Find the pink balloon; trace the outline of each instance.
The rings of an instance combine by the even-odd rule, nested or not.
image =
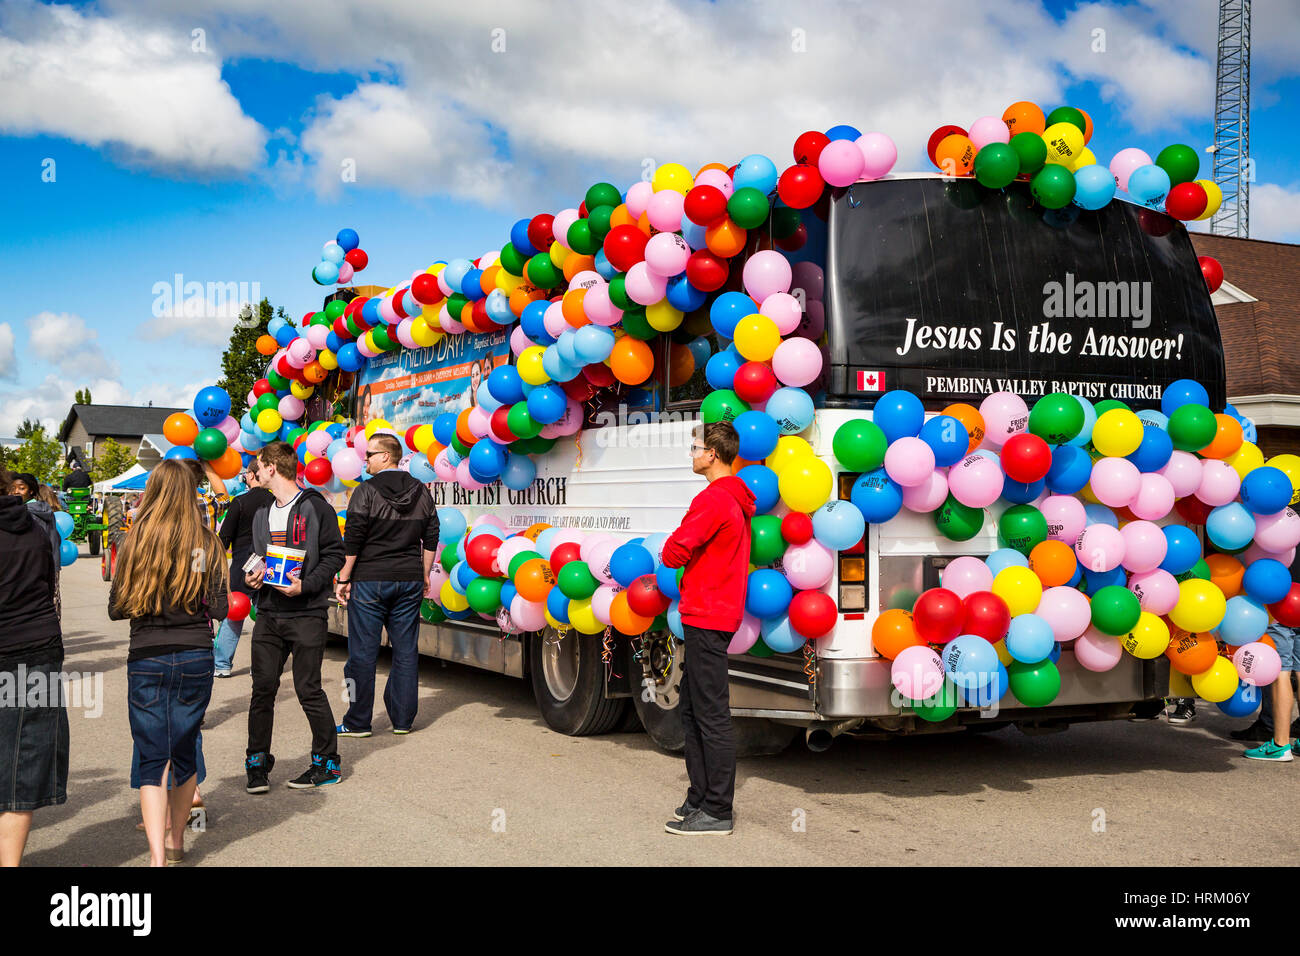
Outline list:
[[[940,656],[928,646],[916,645],[904,649],[898,653],[891,667],[891,683],[902,697],[911,700],[921,700],[932,696],[938,692],[943,684],[944,676]]]
[[[339,265],[339,272],[336,284],[341,285],[345,285],[353,280],[354,274],[354,267],[349,263],[345,261]]]
[[[228,415],[215,427],[224,435],[228,443],[234,443],[239,437],[241,430],[240,422]],[[314,435],[322,433],[328,436],[328,432],[322,430],[307,437],[309,442]],[[324,448],[318,450],[308,447],[315,454],[321,454]],[[328,444],[332,439],[327,437],[325,443]]]
[[[545,331],[552,337],[557,338],[566,330],[571,328],[563,314],[561,302],[557,301],[550,304],[543,313],[543,323]]]
[[[1158,615],[1165,615],[1174,608],[1180,597],[1180,591],[1177,579],[1169,572],[1158,568],[1153,570],[1134,574],[1129,578],[1128,587],[1138,598],[1142,609]]]
[[[563,247],[567,249],[567,233],[569,229],[579,218],[579,211],[575,208],[567,208],[555,214],[552,225],[554,239]],[[646,183],[647,190],[651,184]],[[635,214],[639,217],[640,213]]]
[[[730,198],[734,191],[734,185],[729,175],[724,171],[715,168],[711,168],[700,173],[694,181],[694,186],[711,185],[722,191],[725,197]]]
[[[483,410],[481,406],[476,406],[471,409],[467,418],[467,426],[473,435],[480,438],[486,437],[489,433],[490,419],[489,415]]]
[[[972,454],[950,468],[947,479],[951,493],[962,504],[975,508],[986,508],[1000,497],[1004,482],[1004,478],[999,462],[982,455]]]
[[[521,535],[514,535],[503,540],[499,548],[496,560],[499,566],[504,569],[508,569],[510,563],[518,554],[533,548],[533,543]]]
[[[409,349],[414,349],[419,347],[418,343],[414,339],[411,334],[411,327],[413,320],[409,317],[401,320],[396,329],[396,336],[399,342],[405,347]]]
[[[1024,432],[1027,428],[1029,411],[1023,399],[1012,393],[1004,391],[991,394],[982,401],[979,410],[985,422],[985,434],[984,445],[998,450],[1011,436]]]
[[[661,275],[670,277],[679,275],[685,270],[691,251],[685,240],[674,232],[665,231],[651,237],[645,246],[644,260],[651,270]],[[656,197],[670,195],[677,196],[679,201],[684,197],[673,190],[666,190],[656,194]],[[653,218],[650,224],[655,225]]]
[[[298,421],[303,415],[305,411],[305,406],[302,400],[292,395],[288,395],[279,400],[278,407],[281,417],[288,422]]]
[[[542,602],[531,602],[516,594],[511,602],[510,609],[512,620],[524,630],[529,631],[536,631],[545,626],[545,608]]]
[[[638,218],[647,211],[648,204],[655,194],[652,184],[648,181],[641,180],[634,184],[627,190],[625,202],[632,218]]]
[[[1109,169],[1121,190],[1127,191],[1130,175],[1139,167],[1152,164],[1152,160],[1146,152],[1136,148],[1126,148],[1117,153],[1109,165]]]
[[[1283,552],[1272,552],[1265,549],[1256,543],[1252,543],[1238,558],[1244,565],[1248,566],[1254,561],[1263,558],[1270,558],[1288,566],[1294,561],[1297,549],[1293,548]]]
[[[318,429],[310,432],[304,440],[304,444],[308,452],[317,455],[323,455],[328,447],[334,439],[326,429]]]
[[[781,560],[781,568],[786,577],[795,588],[803,590],[820,588],[830,581],[834,568],[835,558],[834,553],[813,538],[803,545],[793,545],[787,548]]]
[[[885,134],[877,132],[868,132],[859,137],[856,144],[864,158],[864,165],[861,174],[861,178],[869,180],[877,179],[886,175],[891,171],[897,159],[897,149],[891,138]]]
[[[494,619],[498,626],[504,633],[513,634],[521,633],[523,629],[514,621],[507,607],[502,606],[497,609]]]
[[[889,445],[884,458],[884,467],[890,478],[906,489],[922,484],[935,469],[935,460],[933,451],[927,443],[916,437],[903,437],[895,440]]]
[[[832,186],[846,186],[856,182],[863,171],[866,161],[865,157],[855,142],[848,140],[834,140],[824,147],[818,160],[818,169],[824,180]]]
[[[594,542],[584,542],[581,549],[582,560],[586,562],[592,575],[604,585],[611,585],[616,583],[610,571],[610,564],[613,553],[620,546],[620,542],[613,540],[603,540]]]
[[[605,583],[594,592],[591,598],[591,605],[593,614],[599,622],[607,626],[611,626],[610,611],[612,602],[616,596],[623,588],[617,584]]]
[[[363,468],[362,461],[354,450],[349,448],[342,448],[330,460],[331,468],[335,476],[342,480],[354,480],[358,478]]]
[[[971,124],[968,135],[977,151],[990,143],[1010,143],[1010,131],[1004,120],[1000,117],[991,115],[979,118]]]
[[[554,534],[551,539],[551,547],[552,551],[562,544],[571,542],[580,544],[586,536],[581,530],[573,528],[561,529]]]
[[[1094,524],[1085,528],[1075,543],[1075,550],[1078,561],[1085,571],[1100,572],[1113,570],[1123,562],[1125,555],[1125,541],[1120,531],[1105,524]]]
[[[962,556],[952,560],[940,573],[941,586],[963,599],[971,593],[991,590],[993,581],[992,571],[984,561],[972,556]]]
[[[1077,662],[1086,669],[1093,672],[1105,672],[1114,668],[1123,657],[1123,648],[1118,638],[1101,632],[1090,626],[1072,645]]]
[[[772,358],[772,370],[783,385],[802,387],[814,381],[821,372],[823,365],[822,354],[816,343],[806,338],[794,337],[782,341],[777,347]]]
[[[393,307],[392,301],[391,297],[384,296],[380,298],[379,313],[384,322],[388,324],[395,324],[400,318]]]
[[[309,326],[305,331],[304,335],[307,341],[313,348],[318,350],[326,348],[328,341],[328,337],[332,330],[330,326],[324,325]]]
[[[1062,643],[1075,640],[1089,627],[1091,611],[1088,598],[1073,587],[1059,586],[1046,589],[1041,596],[1039,604],[1033,613],[1047,621],[1051,625],[1056,640]]]
[[[476,490],[485,486],[485,484],[478,481],[470,474],[468,466],[468,460],[462,460],[456,467],[456,481],[463,487],[468,490]]]
[[[937,469],[931,472],[919,485],[903,488],[903,506],[916,513],[931,513],[944,504],[950,491],[945,471]]]
[[[452,316],[447,305],[444,303],[440,308],[438,316],[439,325],[443,331],[452,334],[461,334],[465,332],[465,326],[459,320]]]
[[[1213,507],[1225,505],[1234,500],[1240,490],[1241,480],[1237,472],[1224,461],[1207,459],[1201,462],[1201,480],[1198,488],[1194,493],[1199,500]]]
[[[1158,525],[1146,520],[1128,522],[1121,530],[1125,548],[1124,565],[1129,571],[1137,573],[1148,572],[1156,569],[1165,558],[1167,550],[1167,540]]]
[[[568,289],[580,288],[589,290],[602,285],[608,285],[603,277],[597,272],[593,270],[584,270],[576,274],[569,282]]]
[[[789,292],[792,280],[792,266],[783,254],[774,250],[764,250],[752,254],[744,266],[742,276],[746,292],[757,302],[762,302],[772,295],[781,292]]]
[[[516,326],[511,333],[510,338],[510,342],[512,353],[516,356],[521,355],[524,350],[534,345],[524,332],[521,326]]]
[[[1134,463],[1123,458],[1107,457],[1099,460],[1093,466],[1090,483],[1093,494],[1102,503],[1113,508],[1124,507],[1131,503],[1139,492],[1141,483],[1141,474]]]
[[[1047,522],[1047,537],[1052,540],[1061,541],[1072,547],[1086,525],[1086,513],[1082,502],[1072,496],[1062,495],[1053,495],[1044,499],[1039,508]]]
[[[1254,540],[1261,548],[1274,552],[1285,552],[1300,545],[1300,516],[1292,508],[1288,507],[1273,515],[1257,515]]]
[[[426,585],[426,596],[436,598],[441,588],[442,584],[448,580],[449,575],[439,563],[435,562],[430,569]]]
[[[441,481],[456,481],[456,472],[455,468],[448,459],[447,452],[445,448],[438,453],[433,462],[435,472]]]
[[[803,315],[803,311],[798,299],[786,292],[776,292],[763,300],[759,312],[773,320],[782,336],[790,335],[798,328]]]
[[[727,654],[741,654],[745,653],[754,646],[760,633],[759,620],[752,615],[746,612],[727,649]]]
[[[683,212],[684,194],[672,189],[664,189],[654,194],[647,204],[645,212],[652,227],[663,232],[674,232],[680,228]]]
[[[632,301],[642,305],[651,305],[663,299],[666,292],[667,278],[652,271],[646,262],[642,261],[635,264],[627,272],[625,278],[625,292]]]
[[[608,285],[600,285],[589,289],[583,299],[583,309],[586,316],[591,322],[597,325],[608,327],[615,325],[621,320],[624,313],[610,302]]]
[[[1182,451],[1174,451],[1169,462],[1156,472],[1170,482],[1176,498],[1181,498],[1196,492],[1203,477],[1199,459],[1193,454]]]
[[[1175,496],[1172,484],[1164,476],[1154,473],[1145,473],[1141,475],[1138,494],[1128,506],[1135,516],[1141,519],[1153,521],[1165,517],[1174,506]]]
[[[1273,683],[1279,676],[1281,669],[1281,661],[1278,652],[1272,647],[1262,642],[1252,642],[1239,647],[1233,655],[1233,663],[1242,681],[1253,686],[1266,686]]]

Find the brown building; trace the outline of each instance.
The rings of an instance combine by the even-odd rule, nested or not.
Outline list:
[[[90,461],[102,450],[98,444],[111,437],[128,448],[133,456],[139,456],[142,441],[146,435],[161,435],[166,418],[185,409],[148,406],[92,405],[77,404],[72,406],[57,436],[65,448],[65,462],[70,464],[74,458],[81,462],[83,468],[88,468]]]
[[[1300,245],[1193,233],[1191,238],[1198,254],[1211,256],[1220,262],[1226,279],[1212,297],[1219,321],[1225,356],[1228,401],[1244,416],[1256,422],[1259,446],[1266,458],[1283,453],[1300,454],[1300,301],[1295,290],[1300,280]]]

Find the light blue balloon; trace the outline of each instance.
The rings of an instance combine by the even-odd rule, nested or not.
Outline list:
[[[479,406],[485,413],[490,414],[503,404],[493,396],[488,388],[488,382],[485,380],[480,382],[479,386],[475,393],[476,399]]]
[[[1242,595],[1238,595],[1228,599],[1225,615],[1217,630],[1218,636],[1227,644],[1239,646],[1256,641],[1265,633],[1269,623],[1269,614],[1265,608],[1250,598]]]
[[[541,557],[549,559],[553,547],[552,542],[559,529],[551,527],[544,530],[540,533],[534,543],[534,549]]]
[[[448,286],[454,290],[460,289],[464,277],[473,267],[472,261],[458,257],[449,262],[440,275]]]
[[[1086,519],[1086,525],[1105,524],[1118,529],[1118,518],[1111,509],[1102,504],[1084,504]]]
[[[810,395],[800,387],[784,387],[774,391],[763,410],[776,421],[784,435],[792,435],[804,431],[811,423],[814,416],[814,404]]]
[[[1238,500],[1225,505],[1216,507],[1210,512],[1205,525],[1207,535],[1214,544],[1220,548],[1231,551],[1246,547],[1254,537],[1256,526],[1255,518]]]
[[[322,252],[322,260],[330,262],[337,266],[343,262],[345,257],[346,251],[336,242],[331,242],[326,244]]]
[[[249,411],[247,411],[240,417],[240,426],[242,431],[249,432],[255,427],[255,421]]]
[[[408,467],[410,474],[423,484],[439,480],[435,471],[425,454],[417,453],[411,457]]]
[[[456,542],[456,553],[459,561],[466,561],[466,544],[469,536],[462,535]]]
[[[661,564],[661,554],[663,545],[669,536],[666,533],[658,532],[647,536],[642,542],[643,547],[647,549],[655,559],[657,565]]]
[[[585,364],[576,351],[576,329],[565,329],[558,338],[555,347],[561,360],[570,366],[579,367]]]
[[[784,613],[772,618],[765,618],[760,621],[760,631],[763,639],[769,648],[778,653],[791,653],[802,647],[806,639],[794,631],[790,623],[788,613]]]
[[[994,576],[1007,567],[1028,567],[1028,557],[1018,551],[1008,548],[1002,548],[991,553],[985,560],[986,565]]]
[[[502,484],[513,490],[522,490],[530,486],[536,478],[536,466],[528,456],[523,454],[510,453],[500,476]]]
[[[450,577],[452,588],[458,593],[464,595],[470,582],[478,576],[464,559],[453,567]]]
[[[333,284],[337,281],[339,274],[339,268],[337,264],[323,260],[316,265],[313,271],[313,277],[320,285],[328,285]]]
[[[543,354],[542,360],[543,368],[551,380],[558,382],[570,381],[580,373],[581,369],[563,361],[557,349],[558,345],[547,346]]]
[[[866,522],[861,512],[851,501],[832,499],[812,513],[813,533],[816,541],[832,551],[841,551],[852,547],[861,539],[865,531]]]
[[[66,539],[72,533],[75,528],[75,521],[69,513],[60,511],[54,514],[56,529],[61,539]]]
[[[1129,179],[1127,192],[1134,201],[1150,208],[1158,208],[1164,201],[1171,187],[1171,183],[1168,173],[1162,168],[1154,164],[1139,167],[1132,172]]]
[[[1075,396],[1084,412],[1084,424],[1078,436],[1066,443],[1071,446],[1082,447],[1088,444],[1091,440],[1092,431],[1097,419],[1096,411],[1092,403],[1086,399]]]
[[[589,324],[577,330],[572,339],[572,348],[579,362],[574,364],[593,364],[605,361],[613,351],[616,339],[612,329],[593,324]],[[561,341],[557,345],[560,349],[561,357],[565,358],[562,334]]]
[[[273,337],[277,337],[279,332],[288,324],[286,319],[279,316],[275,316],[268,321],[267,330],[267,334]]]
[[[1137,412],[1138,417],[1143,423],[1144,427],[1153,427],[1163,431],[1167,431],[1168,417],[1158,410],[1152,409],[1144,409]]]
[[[683,215],[681,221],[682,226],[681,233],[688,246],[694,251],[704,248],[706,244],[706,228],[691,221],[687,216]]]
[[[488,524],[479,524],[472,529],[467,540],[473,540],[478,537],[484,535],[488,535],[503,541],[507,534],[504,530],[494,525]]]
[[[1258,443],[1258,435],[1255,422],[1251,419],[1247,418],[1242,418],[1243,432],[1243,440],[1253,443]]]
[[[984,687],[996,678],[997,669],[1000,665],[996,650],[988,640],[977,635],[962,634],[943,647],[942,656],[945,673],[958,687],[968,691]]]
[[[62,540],[60,547],[60,556],[61,566],[66,567],[75,563],[78,557],[79,552],[79,548],[77,544],[69,540]]]
[[[344,439],[335,439],[326,447],[325,456],[328,459],[332,459],[334,455],[348,446]]]
[[[403,308],[408,317],[418,317],[422,315],[423,306],[408,289],[403,295],[402,302]]]
[[[679,608],[679,600],[673,600],[666,612],[666,620],[671,633],[677,638],[684,641],[684,629]]]
[[[1035,614],[1028,613],[1015,616],[1012,620],[1006,639],[1006,648],[1013,658],[1024,663],[1036,663],[1047,658],[1055,645],[1054,633],[1050,623]]]
[[[1076,190],[1073,203],[1086,210],[1098,210],[1107,205],[1115,195],[1116,183],[1108,168],[1095,164],[1074,171]]]
[[[777,167],[769,158],[762,154],[752,154],[745,157],[738,163],[732,178],[734,189],[753,188],[766,195],[776,188],[778,177]]]
[[[597,252],[595,256],[595,271],[607,282],[611,280],[618,274],[618,270],[610,263],[602,247]]]
[[[464,460],[465,456],[460,453],[452,446],[446,446],[445,452],[448,463],[453,467],[457,466],[460,462]]]
[[[702,369],[707,363],[712,354],[710,343],[706,337],[697,337],[688,344],[688,349],[691,353],[695,361],[695,365],[697,369]]]
[[[514,322],[516,318],[510,308],[508,295],[502,289],[494,289],[488,294],[485,304],[485,310],[492,321],[502,325],[508,325]]]

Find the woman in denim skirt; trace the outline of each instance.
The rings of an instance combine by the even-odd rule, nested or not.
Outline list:
[[[178,864],[184,857],[184,834],[197,781],[198,732],[210,699],[213,680],[213,620],[222,620],[228,613],[227,574],[223,547],[215,533],[205,527],[194,505],[194,485],[189,469],[181,460],[163,460],[150,475],[141,505],[122,548],[109,599],[109,617],[131,621],[128,667],[128,709],[133,739],[138,754],[141,809],[150,846],[151,866]]]

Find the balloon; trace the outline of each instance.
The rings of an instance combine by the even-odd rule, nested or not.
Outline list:
[[[1164,148],[1158,155],[1154,163],[1167,174],[1171,184],[1175,185],[1192,182],[1199,171],[1199,153],[1193,148],[1183,144],[1174,144]]]
[[[943,588],[931,588],[920,595],[913,609],[913,625],[919,638],[926,643],[937,644],[947,643],[959,634],[965,617],[965,608],[960,598],[954,593]]]
[[[930,513],[941,507],[950,497],[946,476],[940,471],[931,471],[919,485],[903,489],[903,503],[905,508],[917,513]],[[981,512],[977,517],[981,526],[984,519]]]
[[[955,464],[968,454],[969,438],[964,425],[957,419],[949,415],[942,414],[932,418],[923,424],[919,438],[930,447],[936,467],[948,467]]]
[[[1242,502],[1251,513],[1258,515],[1270,515],[1278,512],[1290,505],[1293,489],[1290,480],[1286,474],[1276,467],[1264,466],[1252,470],[1241,483],[1240,490]]]
[[[991,591],[1004,600],[1014,620],[1017,615],[1031,613],[1037,608],[1043,592],[1042,585],[1036,575],[1026,567],[1011,566],[1003,568],[995,574]]]
[[[1000,542],[1026,555],[1037,545],[1045,540],[1047,535],[1047,521],[1039,510],[1029,505],[1014,505],[1006,510],[999,519],[998,525]]]
[[[1090,480],[1093,464],[1087,453],[1077,447],[1069,445],[1061,445],[1052,450],[1052,464],[1048,471],[1045,479],[1047,488],[1057,495],[1073,495],[1085,487]]]
[[[1097,210],[1103,208],[1113,199],[1116,189],[1116,183],[1112,174],[1100,165],[1087,165],[1074,170],[1076,188],[1073,203],[1087,210]]]
[[[964,609],[963,634],[977,635],[994,644],[1006,636],[1011,620],[1010,614],[1004,601],[996,595],[988,591],[980,591],[968,595],[962,599]]]
[[[1047,524],[1047,537],[1052,540],[1061,542],[1072,548],[1086,526],[1087,516],[1083,505],[1078,499],[1065,495],[1052,495],[1042,501],[1039,508]]]
[[[862,474],[855,480],[850,495],[850,500],[858,509],[866,521],[872,523],[882,523],[894,517],[902,509],[902,488],[890,478],[882,467]]]
[[[1264,607],[1244,596],[1234,596],[1227,600],[1223,617],[1218,626],[1218,637],[1229,645],[1238,646],[1258,641],[1264,634],[1269,622],[1269,616]]]
[[[1248,595],[1260,603],[1270,605],[1284,599],[1291,588],[1291,577],[1287,566],[1276,560],[1266,558],[1253,561],[1245,571],[1243,579],[1243,586]]]
[[[829,582],[834,571],[835,560],[833,552],[816,541],[811,541],[801,545],[794,545],[786,548],[782,557],[782,569],[790,584],[799,589],[814,589],[821,588]]]
[[[803,431],[811,425],[815,412],[813,400],[809,394],[801,388],[785,387],[773,392],[765,407],[765,412],[776,421],[783,434],[792,435]]]
[[[1167,172],[1155,165],[1146,165],[1138,168],[1131,173],[1128,180],[1127,191],[1134,201],[1149,208],[1158,208],[1167,196],[1171,185]]]
[[[891,665],[891,682],[901,697],[910,700],[922,700],[933,696],[943,684],[944,674],[942,662],[938,654],[925,645],[916,645],[900,650]]]
[[[1077,662],[1087,670],[1095,672],[1105,672],[1114,668],[1123,657],[1123,647],[1119,639],[1090,628],[1074,642],[1073,648]]]
[[[831,442],[835,458],[845,470],[856,472],[874,471],[883,464],[889,440],[878,425],[865,419],[851,419],[838,427]]]
[[[1255,536],[1257,524],[1255,519],[1239,502],[1234,502],[1214,508],[1206,521],[1206,533],[1213,544],[1225,550],[1233,551],[1246,547]]]
[[[816,509],[811,518],[811,533],[821,545],[834,551],[848,550],[861,540],[865,532],[865,520],[861,512],[852,501],[833,499]],[[786,522],[793,516],[787,516],[782,522],[782,531],[786,532]],[[791,540],[787,532],[787,540]]]
[[[1008,477],[1015,481],[1027,483],[1035,482],[1047,476],[1053,463],[1053,454],[1047,443],[1041,438],[1033,434],[1021,433],[1009,437],[1003,447],[1001,457],[1002,468]]]
[[[941,572],[941,585],[963,599],[976,592],[989,591],[993,583],[993,573],[985,563],[976,557],[962,556],[952,560]]]
[[[1138,623],[1143,612],[1136,595],[1121,585],[1108,585],[1097,590],[1091,597],[1091,624],[1101,632],[1115,636],[1127,635]]]
[[[1025,663],[1036,663],[1047,658],[1055,643],[1052,626],[1041,617],[1035,614],[1022,614],[1012,619],[1006,640],[1006,647],[1013,659]]]
[[[790,582],[778,571],[771,569],[760,569],[752,572],[749,576],[746,600],[746,611],[758,618],[772,618],[785,613],[793,594]]]
[[[816,380],[823,368],[823,358],[819,347],[808,338],[794,337],[781,342],[776,348],[772,358],[772,370],[780,381],[787,386],[806,386]]]
[[[973,454],[968,456],[950,470],[948,480],[951,493],[956,500],[969,507],[976,508],[988,507],[1000,496],[1003,486],[1003,475],[998,463],[981,455]]]
[[[779,477],[779,491],[781,498],[793,511],[811,512],[825,504],[831,493],[834,481],[830,468],[821,459],[806,456],[783,469]]]
[[[829,595],[817,590],[803,590],[794,596],[789,606],[789,619],[792,629],[804,638],[813,639],[824,636],[832,631],[838,619],[838,609],[834,601]]]
[[[896,659],[901,652],[910,647],[923,646],[914,629],[911,614],[901,609],[890,609],[881,613],[873,624],[871,635],[873,648],[882,656],[892,660]]]
[[[1028,707],[1039,707],[1049,705],[1059,694],[1061,681],[1060,674],[1055,664],[1045,661],[1030,664],[1016,661],[1007,667],[1009,685],[1011,692],[1017,701]]]
[[[1043,583],[1045,587],[1055,587],[1067,584],[1071,581],[1078,570],[1078,564],[1072,546],[1060,540],[1044,540],[1035,545],[1029,553],[1029,567]]]
[[[826,183],[836,187],[847,186],[857,181],[866,164],[866,158],[855,142],[847,140],[834,140],[823,148],[817,160],[818,171]]]
[[[1193,578],[1181,582],[1179,586],[1180,596],[1178,602],[1168,615],[1170,620],[1178,627],[1193,633],[1203,633],[1218,627],[1226,612],[1226,600],[1222,592],[1210,582]]]
[[[914,437],[920,434],[924,420],[924,407],[915,395],[905,390],[892,390],[880,396],[873,410],[873,421],[883,433],[889,444],[902,437]]]
[[[964,541],[973,537],[983,528],[985,516],[982,509],[965,505],[950,494],[934,513],[935,527],[949,540]],[[904,495],[905,503],[908,496]]]
[[[1127,506],[1136,498],[1141,487],[1141,474],[1133,463],[1124,458],[1104,457],[1094,464],[1091,475],[1090,486],[1094,495],[1101,503],[1114,508]]]
[[[1171,642],[1171,635],[1168,627],[1162,618],[1149,612],[1142,611],[1127,635],[1119,635],[1123,648],[1138,659],[1154,659],[1165,653]]]
[[[1300,544],[1300,516],[1292,508],[1288,507],[1274,514],[1258,516],[1255,520],[1254,540],[1261,548],[1274,553],[1286,552]]]
[[[1123,563],[1125,556],[1125,539],[1120,531],[1106,524],[1098,524],[1087,525],[1076,541],[1075,550],[1080,566],[1086,571],[1100,572],[1109,571],[1118,567]]]
[[[985,398],[978,409],[985,426],[985,440],[992,448],[1000,448],[1011,436],[1025,431],[1028,425],[1029,411],[1023,400],[1012,393],[1003,391],[994,393]]]
[[[1233,655],[1232,661],[1242,681],[1251,686],[1266,686],[1276,681],[1282,668],[1280,656],[1275,648],[1261,642],[1250,642],[1239,647]]]
[[[1191,683],[1197,695],[1210,702],[1215,703],[1228,700],[1238,690],[1239,682],[1236,667],[1226,658],[1217,655],[1212,666],[1202,673],[1191,675]]]
[[[946,673],[956,686],[969,690],[977,690],[987,684],[1000,666],[993,644],[984,638],[973,634],[962,634],[947,644],[943,651],[942,657]]]
[[[931,447],[921,439],[916,437],[901,437],[891,443],[885,455],[884,468],[890,478],[905,488],[915,487],[926,481],[934,471],[935,459]]]
[[[897,159],[897,149],[890,136],[877,132],[867,132],[857,139],[855,143],[864,156],[864,165],[860,176],[864,179],[871,180],[883,177],[891,171]]]

